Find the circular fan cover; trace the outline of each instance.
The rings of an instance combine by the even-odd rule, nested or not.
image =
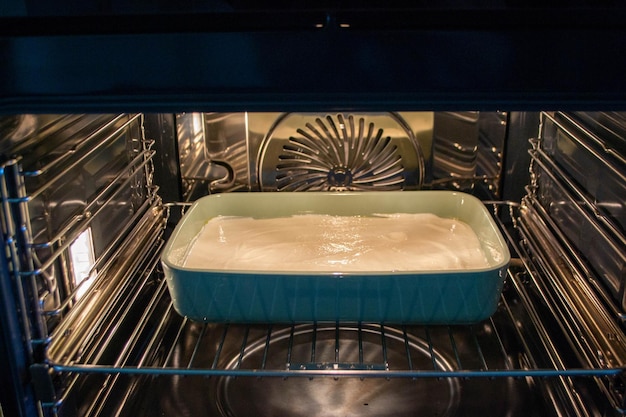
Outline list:
[[[260,150],[258,171],[261,190],[272,191],[393,190],[419,188],[423,177],[424,163],[420,148],[411,131],[397,115],[390,113],[353,115],[287,114],[278,120],[265,138]]]

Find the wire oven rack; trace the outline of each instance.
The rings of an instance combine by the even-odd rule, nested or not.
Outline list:
[[[160,244],[151,249],[140,269],[143,280],[126,295],[118,297],[121,304],[111,308],[117,312],[113,321],[103,319],[98,327],[104,342],[87,346],[84,341],[69,344],[82,346],[72,355],[59,354],[59,349],[66,353],[68,328],[55,335],[48,351],[48,366],[58,373],[71,373],[77,381],[80,374],[105,374],[107,388],[99,392],[93,404],[104,404],[113,391],[114,384],[122,375],[281,378],[349,377],[362,378],[483,378],[532,377],[551,378],[556,393],[582,409],[586,408],[575,389],[576,377],[593,377],[602,391],[607,394],[616,410],[622,410],[623,394],[620,388],[623,374],[624,342],[618,337],[603,344],[594,338],[594,332],[618,334],[609,320],[596,322],[588,332],[578,329],[578,337],[573,339],[569,331],[577,319],[569,312],[550,310],[552,272],[532,252],[542,250],[529,240],[531,221],[523,221],[525,211],[532,209],[511,203],[496,202],[492,204],[497,219],[513,251],[513,260],[508,272],[507,285],[496,314],[484,322],[469,326],[409,326],[378,323],[319,323],[280,325],[197,323],[181,317],[174,311],[159,263]],[[559,352],[558,339],[569,341],[569,345],[577,348],[579,361],[573,361]],[[63,403],[72,387],[72,382],[59,398],[51,398],[45,405],[54,409]],[[117,332],[127,326],[134,327],[130,337],[121,342]],[[133,311],[143,311],[138,319]]]

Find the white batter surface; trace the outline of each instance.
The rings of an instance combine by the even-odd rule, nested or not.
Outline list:
[[[432,214],[407,214],[403,213],[368,217],[352,216],[310,215],[297,215],[290,217],[259,219],[244,217],[216,217],[207,222],[190,247],[184,265],[189,268],[212,269],[274,271],[374,272],[476,269],[488,267],[488,262],[475,233],[467,224],[458,220],[442,218]]]

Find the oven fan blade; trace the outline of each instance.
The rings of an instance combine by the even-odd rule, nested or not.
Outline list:
[[[378,190],[399,190],[405,188],[407,175],[403,152],[409,149],[416,151],[409,159],[418,159],[419,151],[413,146],[399,146],[397,137],[393,138],[366,116],[338,115],[313,116],[302,121],[302,125],[284,134],[288,139],[282,141],[281,149],[275,149],[276,155],[272,157],[262,157],[262,162],[268,163],[272,160],[273,166],[270,184],[262,184],[262,189],[280,191],[355,191]],[[261,178],[268,178],[267,170]],[[267,156],[268,152],[264,152],[262,156]],[[403,139],[409,139],[407,134]]]

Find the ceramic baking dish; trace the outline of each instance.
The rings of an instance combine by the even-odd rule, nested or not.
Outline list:
[[[175,229],[164,249],[162,261],[173,304],[178,313],[193,320],[207,322],[296,322],[351,321],[399,323],[461,324],[481,321],[494,313],[499,300],[510,257],[507,246],[491,216],[480,200],[468,194],[446,191],[374,191],[370,192],[234,193],[217,194],[201,198],[192,205]],[[194,239],[209,219],[218,216],[283,217],[304,213],[357,216],[391,213],[429,213],[466,222],[478,236],[488,262],[487,268],[469,270],[380,272],[306,272],[246,271],[211,269],[210,262],[205,269],[183,267],[184,259]]]

